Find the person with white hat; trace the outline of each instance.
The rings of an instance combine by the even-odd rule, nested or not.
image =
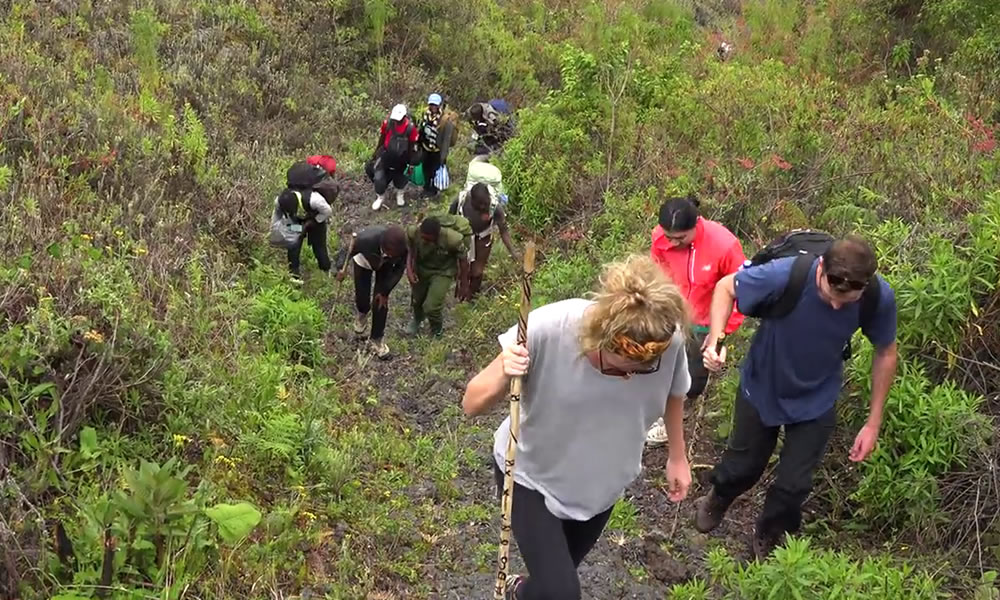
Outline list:
[[[442,178],[437,177],[439,170],[444,168],[448,150],[457,140],[457,126],[458,116],[454,111],[446,110],[446,105],[441,95],[437,93],[431,93],[427,99],[428,107],[422,118],[420,126],[420,140],[423,157],[424,197],[435,197],[439,191],[438,186],[447,187],[446,167]]]
[[[396,189],[396,204],[401,207],[405,205],[404,189],[408,181],[407,167],[420,157],[416,151],[420,133],[407,114],[407,107],[403,104],[397,104],[392,109],[388,117],[381,125],[379,137],[372,159],[365,166],[368,177],[372,180],[377,197],[371,208],[377,211],[384,206],[384,196],[390,182]]]

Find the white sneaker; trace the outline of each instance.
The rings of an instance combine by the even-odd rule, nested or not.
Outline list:
[[[366,333],[368,324],[367,314],[357,314],[354,325],[354,331],[357,336],[362,336]]]
[[[404,194],[403,190],[396,190],[396,203],[398,207],[402,207],[406,205],[405,204]]]
[[[384,195],[378,195],[376,199],[372,205],[372,210],[377,211],[383,206],[384,200]]]
[[[655,424],[648,430],[646,438],[646,447],[650,448],[654,448],[662,446],[666,444],[668,440],[667,431],[663,419],[659,418]]]

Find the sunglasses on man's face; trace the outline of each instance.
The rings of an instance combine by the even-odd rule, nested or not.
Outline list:
[[[628,377],[639,374],[649,374],[657,372],[659,370],[662,358],[662,353],[657,359],[655,363],[642,365],[632,369],[624,369],[610,365],[606,367],[603,360],[604,350],[599,350],[599,366],[601,374],[620,377]]]
[[[831,287],[841,290],[859,291],[865,288],[868,282],[866,281],[862,281],[852,280],[842,276],[826,273],[826,278]]]

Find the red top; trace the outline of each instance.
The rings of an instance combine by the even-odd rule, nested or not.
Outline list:
[[[382,139],[383,148],[388,148],[389,137],[388,128],[389,130],[388,120],[384,120],[380,129],[380,135]],[[394,133],[401,134],[405,132],[406,128],[410,126],[410,122],[408,117],[400,122],[393,130]],[[412,143],[417,143],[419,136],[419,132],[417,128],[413,127],[409,136],[408,137],[408,141]]]
[[[311,165],[316,165],[322,167],[330,176],[334,175],[336,168],[336,162],[333,157],[326,155],[314,155],[307,157],[307,163]]]
[[[691,245],[686,247],[678,247],[667,238],[661,226],[657,225],[652,232],[651,256],[680,289],[690,306],[695,325],[709,326],[711,301],[716,283],[725,276],[737,271],[746,259],[741,246],[735,235],[719,223],[699,217],[697,221],[695,237]],[[738,329],[744,318],[735,308],[725,329],[727,335]]]

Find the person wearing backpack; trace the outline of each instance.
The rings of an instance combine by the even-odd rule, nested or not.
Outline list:
[[[300,229],[302,234],[295,243],[287,246],[287,257],[293,283],[301,284],[300,257],[303,241],[308,241],[317,260],[318,267],[324,272],[329,273],[331,265],[327,243],[327,227],[332,211],[329,201],[317,188],[324,190],[332,197],[336,197],[336,185],[324,187],[322,182],[329,176],[329,172],[322,166],[304,161],[291,165],[286,175],[286,188],[275,199],[275,215],[282,215],[292,220]]]
[[[406,266],[407,242],[405,230],[399,225],[376,225],[363,228],[354,234],[351,256],[342,256],[339,262],[342,267],[347,260],[352,260],[357,314],[354,325],[354,331],[357,336],[364,336],[368,326],[368,313],[372,311],[372,319],[369,343],[378,358],[385,359],[389,357],[390,351],[384,341],[390,294],[401,278]],[[341,269],[337,276],[338,281],[344,277],[346,270]],[[371,286],[374,275],[374,294]]]
[[[503,145],[513,134],[510,116],[498,110],[491,102],[477,102],[470,106],[466,113],[466,118],[472,127],[474,144],[473,152],[480,160],[499,151]]]
[[[470,245],[468,258],[470,262],[468,291],[470,300],[480,292],[484,274],[492,248],[492,233],[497,230],[508,252],[516,264],[520,261],[512,243],[503,208],[496,192],[484,183],[474,183],[468,190],[463,190],[449,208],[449,214],[460,215],[470,223],[474,239]]]
[[[409,180],[407,170],[410,165],[419,162],[417,147],[420,134],[418,129],[411,121],[407,113],[407,107],[403,104],[397,104],[392,109],[387,119],[382,122],[378,140],[373,156],[365,166],[368,177],[373,182],[376,198],[371,207],[375,212],[384,206],[384,197],[390,183],[396,188],[396,204],[400,207],[405,205],[404,190]]]
[[[745,257],[739,239],[723,225],[699,216],[699,200],[693,194],[685,197],[670,198],[660,207],[658,225],[652,230],[651,256],[679,288],[687,301],[692,312],[692,334],[687,342],[687,357],[692,383],[687,395],[689,402],[695,401],[704,392],[708,379],[708,372],[703,365],[701,347],[709,329],[709,315],[712,296],[717,282],[723,277],[737,271],[743,264]],[[667,430],[661,418],[647,433],[646,447],[659,447],[667,442]],[[724,330],[725,335],[731,335],[744,320],[739,311],[733,311]]]
[[[447,155],[447,151],[456,140],[458,135],[456,117],[453,111],[447,111],[444,100],[440,94],[432,93],[428,98],[428,107],[421,121],[420,130],[420,141],[423,157],[422,165],[424,176],[424,196],[429,198],[437,195],[439,191],[435,184],[436,174],[443,165]]]
[[[448,291],[457,276],[456,294],[460,302],[468,298],[468,255],[472,233],[471,225],[464,217],[452,215],[432,215],[425,218],[419,225],[411,225],[407,230],[408,252],[407,276],[411,286],[412,318],[405,332],[412,336],[418,334],[423,320],[427,318],[432,336],[439,337],[443,332],[443,313]]]
[[[741,314],[762,319],[742,365],[728,447],[710,475],[711,491],[699,501],[694,526],[701,532],[709,532],[720,524],[730,504],[759,480],[776,446],[779,430],[784,427],[784,440],[774,478],[754,530],[752,546],[755,556],[765,558],[788,532],[797,532],[801,525],[801,508],[812,488],[813,473],[823,457],[836,421],[835,404],[842,388],[844,362],[850,353],[850,338],[859,328],[874,346],[869,414],[847,455],[853,463],[865,460],[875,448],[883,415],[883,408],[896,371],[896,304],[893,289],[877,273],[877,260],[871,244],[856,234],[835,240],[827,234],[807,230],[788,233],[763,249],[738,272],[721,279],[714,290],[710,316],[710,329],[702,348],[706,368],[717,371],[725,363],[726,351],[715,349],[732,314],[734,300]]]

